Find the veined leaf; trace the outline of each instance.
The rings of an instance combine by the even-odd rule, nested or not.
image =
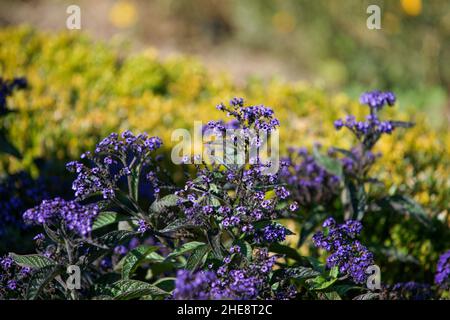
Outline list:
[[[322,276],[318,276],[313,280],[313,284],[311,288],[311,289],[316,290],[321,290],[326,289],[336,282],[337,280],[337,278],[332,278],[334,279],[327,280],[323,277]]]
[[[182,229],[191,228],[195,227],[194,225],[190,225],[186,219],[181,219],[181,218],[174,221],[158,232],[165,233],[167,233],[175,231]]]
[[[40,294],[47,284],[51,282],[55,277],[63,272],[62,266],[58,265],[48,265],[41,268],[34,273],[28,283],[26,294],[26,299],[33,300],[39,297]]]
[[[369,292],[364,294],[356,296],[353,300],[373,300],[380,297],[378,293]]]
[[[211,249],[209,245],[204,244],[200,246],[193,250],[192,254],[191,254],[186,263],[186,269],[191,270],[195,270],[199,268],[203,264],[206,259],[207,255],[210,251]]]
[[[201,242],[193,241],[184,244],[178,248],[177,248],[166,257],[165,259],[168,260],[184,254],[193,250],[203,245],[205,245],[205,243]]]
[[[252,256],[253,250],[251,246],[247,241],[241,240],[235,240],[237,241],[233,242],[233,245],[236,245],[240,247],[240,251],[243,256],[247,258],[247,260],[251,260]]]
[[[150,211],[154,212],[155,213],[159,213],[163,212],[166,208],[170,207],[177,206],[178,202],[178,201],[182,199],[178,196],[173,194],[168,194],[170,195],[165,196],[162,198],[153,202],[150,207]]]
[[[16,255],[18,254],[11,253],[10,255],[13,260],[19,265],[23,267],[38,268],[42,268],[48,266],[56,265],[57,263],[53,260],[45,256],[37,254],[23,255]]]
[[[116,230],[110,232],[99,238],[99,242],[106,246],[110,247],[114,247],[129,239],[136,234],[135,232],[126,230]]]
[[[332,292],[324,292],[324,294],[328,300],[342,300],[342,299],[339,294],[335,291],[330,291]]]
[[[114,300],[126,300],[135,299],[150,295],[150,296],[154,297],[158,296],[162,297],[170,295],[169,293],[161,289],[156,286],[142,281],[134,280],[120,280],[112,285],[112,289],[114,296]]]
[[[100,213],[95,220],[92,227],[92,230],[96,230],[103,227],[120,221],[126,218],[122,216],[115,212],[110,211],[106,211]]]
[[[156,251],[159,247],[142,245],[132,250],[125,256],[122,268],[122,278],[126,280],[129,279],[130,275],[135,271],[139,264],[141,262],[152,252]]]
[[[299,267],[290,268],[286,270],[290,277],[299,280],[307,279],[315,277],[321,274],[317,271],[313,269],[312,268],[299,266]]]

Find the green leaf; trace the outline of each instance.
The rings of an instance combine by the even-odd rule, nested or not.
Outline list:
[[[339,268],[336,266],[334,266],[330,271],[329,273],[330,277],[335,278],[337,278],[339,274]]]
[[[299,266],[299,267],[290,268],[286,269],[287,273],[291,276],[289,277],[299,280],[307,279],[315,277],[321,274],[320,273],[320,272],[308,267]]]
[[[178,196],[173,194],[170,194],[166,196],[153,202],[150,207],[150,211],[156,213],[160,213],[164,212],[166,208],[176,206],[178,205],[178,201],[182,199]]]
[[[28,283],[26,294],[26,299],[31,300],[38,298],[40,294],[47,284],[51,282],[55,277],[63,272],[62,266],[58,265],[47,265],[34,272],[30,279]]]
[[[136,233],[136,232],[125,230],[116,230],[108,233],[99,238],[99,242],[106,246],[110,247],[114,247],[130,239],[137,234]]]
[[[253,250],[251,246],[247,241],[241,240],[238,240],[234,241],[233,245],[236,245],[240,247],[240,251],[243,256],[247,258],[246,259],[250,261],[252,258],[252,256]]]
[[[129,279],[130,275],[134,272],[140,263],[152,252],[156,251],[159,247],[153,246],[141,245],[127,253],[127,255],[125,256],[122,268],[122,278],[126,280]]]
[[[10,255],[13,260],[19,265],[22,267],[41,268],[48,266],[52,266],[57,264],[55,261],[42,255],[37,254],[23,255],[19,255],[12,253]]]
[[[126,218],[122,216],[115,212],[111,211],[106,211],[100,213],[95,220],[92,227],[92,230],[96,230],[103,227],[111,224],[116,223],[125,219]]]
[[[378,293],[369,292],[361,295],[359,295],[353,298],[353,300],[373,300],[380,297]]]
[[[183,219],[181,218],[174,221],[158,232],[165,233],[167,233],[183,229],[191,228],[195,228],[197,226],[189,224],[187,219]]]
[[[204,244],[200,246],[193,250],[192,254],[191,254],[186,263],[186,269],[189,270],[195,270],[201,267],[205,261],[208,253],[209,253],[211,249],[209,245]]]
[[[325,271],[325,265],[316,258],[309,256],[307,257],[305,257],[313,268],[313,269],[318,271],[322,273]]]
[[[87,263],[90,263],[101,257],[103,255],[111,250],[118,245],[129,240],[136,235],[136,232],[124,230],[116,230],[108,233],[104,235],[98,239],[98,246],[90,243],[90,250],[87,256]]]
[[[193,241],[184,244],[173,251],[164,259],[167,260],[168,260],[184,254],[188,252],[192,251],[197,248],[203,245],[205,245],[205,243],[201,242]]]
[[[319,276],[314,279],[314,283],[311,288],[311,289],[316,290],[321,290],[326,289],[336,282],[338,278],[334,278],[330,280],[326,280],[324,277],[320,276]]]
[[[343,173],[342,165],[340,161],[338,160],[322,154],[319,152],[318,148],[315,147],[313,150],[313,156],[316,162],[327,171],[330,173],[339,177],[342,177]]]
[[[144,296],[161,297],[168,296],[169,293],[161,289],[156,286],[142,281],[134,280],[120,280],[112,285],[112,291],[114,295],[114,300],[127,300],[140,298]]]
[[[335,291],[330,291],[332,292],[324,292],[324,294],[328,300],[342,300],[342,299],[339,294]]]
[[[174,290],[175,288],[175,282],[176,278],[172,277],[165,277],[167,278],[162,278],[153,283],[153,285],[167,292],[170,292]]]

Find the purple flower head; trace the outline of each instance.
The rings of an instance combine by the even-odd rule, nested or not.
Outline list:
[[[349,275],[355,283],[364,283],[367,279],[366,269],[371,265],[374,265],[373,254],[355,238],[361,232],[362,226],[359,221],[349,220],[342,224],[337,225],[333,218],[327,218],[322,226],[328,228],[328,232],[324,233],[319,231],[312,238],[314,245],[325,250],[330,254],[327,259],[327,265],[329,268],[338,267],[340,273]]]
[[[153,160],[150,155],[152,152],[161,147],[162,143],[161,139],[157,137],[150,137],[145,133],[140,134],[135,136],[131,131],[126,131],[119,135],[116,133],[112,133],[97,144],[94,153],[86,152],[81,157],[85,161],[89,160],[92,166],[76,161],[69,162],[66,166],[68,170],[77,174],[77,176],[72,185],[76,198],[85,199],[92,195],[101,194],[104,199],[112,199],[115,195],[119,180],[124,177],[131,175],[133,170],[138,166],[143,169],[147,168],[152,164]],[[154,189],[157,189],[157,180],[149,174],[146,175],[151,178]]]
[[[447,289],[450,287],[450,250],[448,250],[440,256],[438,261],[437,266],[435,277],[435,283],[440,287]]]
[[[99,212],[97,205],[82,205],[75,201],[67,201],[60,198],[56,198],[51,200],[44,200],[40,205],[26,211],[22,216],[27,223],[39,225],[52,225],[59,226],[62,222],[67,229],[74,232],[80,236],[84,237],[90,233],[92,229],[92,224]]]
[[[382,109],[385,105],[393,106],[395,103],[396,99],[395,95],[391,92],[383,92],[377,90],[373,91],[364,93],[360,96],[360,103],[366,105],[367,105],[371,108],[378,110]]]

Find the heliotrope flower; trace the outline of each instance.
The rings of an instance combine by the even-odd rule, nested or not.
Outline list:
[[[161,147],[162,143],[161,139],[157,137],[150,137],[145,133],[140,134],[135,136],[131,131],[125,131],[120,136],[116,133],[111,134],[100,142],[96,147],[94,153],[88,152],[84,153],[80,158],[89,160],[93,165],[89,166],[77,161],[68,162],[67,167],[68,170],[77,174],[77,176],[72,185],[76,198],[84,199],[92,195],[101,194],[104,199],[110,199],[114,197],[120,179],[131,175],[133,170],[147,170],[146,176],[156,189],[157,181],[149,167],[154,165],[151,155],[155,150]]]
[[[94,204],[87,205],[83,205],[75,201],[67,201],[60,198],[56,198],[51,200],[45,200],[39,205],[26,211],[23,215],[24,220],[28,223],[40,225],[52,225],[57,227],[63,224],[66,228],[68,230],[72,231],[80,236],[86,236],[92,231],[92,224],[99,212],[98,206]]]
[[[356,283],[365,283],[368,276],[366,273],[367,268],[374,264],[373,255],[369,250],[356,239],[362,229],[362,224],[358,221],[352,220],[348,220],[342,224],[338,225],[334,219],[330,217],[324,221],[322,226],[326,228],[326,232],[318,231],[313,237],[313,242],[316,247],[325,249],[330,254],[327,259],[327,266],[330,268],[337,266],[341,274],[348,275]]]
[[[437,266],[435,277],[435,281],[436,285],[445,289],[448,289],[450,285],[450,250],[447,251],[441,255],[438,261]]]

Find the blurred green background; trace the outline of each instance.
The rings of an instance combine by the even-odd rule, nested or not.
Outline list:
[[[293,0],[162,0],[140,1],[136,0],[64,1],[49,0],[17,1],[0,0],[0,27],[25,23],[44,30],[64,30],[67,16],[66,9],[69,4],[77,4],[81,7],[82,19],[82,31],[100,39],[127,41],[131,50],[139,50],[150,46],[158,49],[161,56],[180,53],[196,55],[209,69],[229,72],[237,82],[244,82],[249,77],[257,77],[261,79],[304,80],[328,91],[345,92],[352,97],[357,97],[361,91],[376,88],[396,91],[403,108],[419,108],[427,112],[433,124],[448,125],[450,110],[449,96],[450,84],[450,2],[443,0],[424,1],[420,0],[361,1]],[[381,7],[381,30],[369,30],[365,24],[369,14],[365,12],[371,3]]]

